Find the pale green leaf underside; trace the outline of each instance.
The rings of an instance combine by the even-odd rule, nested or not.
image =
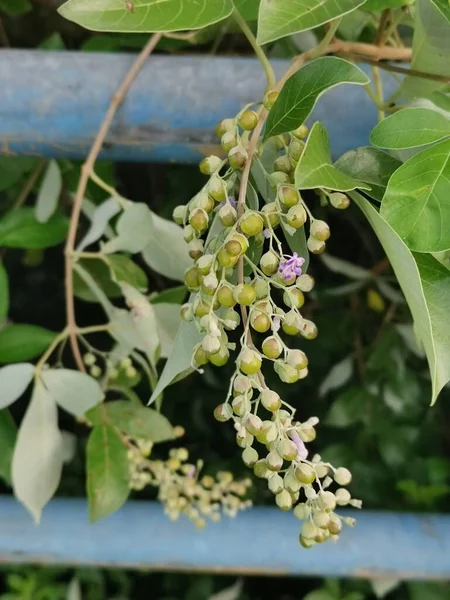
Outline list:
[[[272,136],[291,131],[297,128],[305,121],[312,111],[318,99],[325,91],[340,84],[349,83],[360,85],[365,85],[369,83],[369,78],[359,68],[345,60],[335,57],[321,57],[307,64],[287,80],[269,114],[264,137],[266,139]]]
[[[370,187],[361,181],[356,180],[342,172],[333,165],[331,159],[331,154],[327,132],[321,123],[316,122],[312,128],[303,153],[295,169],[295,185],[299,190],[306,189],[323,188],[338,191],[349,191],[357,188],[370,190]]]
[[[131,4],[133,8],[127,7],[125,0],[68,0],[59,10],[60,14],[66,18],[79,24],[88,29],[96,31],[127,32],[167,32],[202,28],[219,21],[230,15],[233,9],[233,4],[231,0],[133,0]]]
[[[311,29],[335,19],[352,11],[364,4],[365,0],[261,0],[258,25],[258,43],[264,44],[294,33]]]
[[[412,148],[422,146],[436,142],[450,135],[450,120],[444,115],[436,111],[425,108],[407,108],[393,114],[376,125],[371,133],[370,140],[372,144],[378,147],[389,149],[397,149]]]
[[[450,295],[450,272],[431,256],[412,253],[397,234],[375,209],[363,198],[359,194],[351,193],[352,197],[369,221],[376,233],[389,259],[407,301],[413,317],[417,334],[424,347],[430,369],[432,386],[432,405],[436,400],[437,396],[444,386],[450,379],[450,321],[448,317],[448,299]]]
[[[410,249],[419,252],[438,252],[450,249],[450,140],[446,140],[418,153],[401,166],[393,175],[390,180],[381,205],[381,214],[403,240]]]

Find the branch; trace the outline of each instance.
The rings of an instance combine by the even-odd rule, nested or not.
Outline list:
[[[84,372],[85,370],[78,344],[73,293],[73,255],[77,229],[80,216],[81,208],[89,178],[92,172],[97,158],[114,117],[130,88],[134,80],[142,67],[159,42],[163,34],[159,33],[153,35],[138,56],[111,100],[109,107],[91,148],[88,157],[81,170],[81,175],[75,196],[65,250],[65,283],[67,327],[73,354],[79,370]]]

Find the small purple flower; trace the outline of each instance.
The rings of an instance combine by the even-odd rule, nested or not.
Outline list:
[[[306,459],[308,455],[308,451],[304,443],[301,439],[298,433],[295,430],[290,432],[290,436],[297,448],[297,459],[300,460],[304,460]]]
[[[218,206],[218,209],[222,208],[224,206],[228,203],[230,204],[232,208],[236,209],[237,203],[237,202],[233,197],[229,196],[226,200],[222,201]]]
[[[269,239],[271,237],[271,233],[269,229],[265,228],[263,231],[263,235],[265,239]]]
[[[292,255],[285,255],[281,263],[279,268],[279,272],[286,281],[291,279],[294,276],[299,276],[303,273],[301,268],[305,261],[304,257],[299,257],[295,251]]]

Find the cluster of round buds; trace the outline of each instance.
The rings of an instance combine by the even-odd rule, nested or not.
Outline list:
[[[130,383],[135,383],[138,379],[138,372],[134,366],[130,357],[122,358],[119,362],[106,359],[102,352],[98,352],[99,357],[101,357],[105,363],[105,369],[102,369],[97,363],[97,356],[92,352],[87,352],[83,357],[83,362],[89,369],[90,375],[95,378],[99,378],[105,375],[109,380],[113,381],[121,377],[131,380]]]
[[[316,325],[302,314],[305,296],[314,286],[314,279],[303,271],[305,259],[296,252],[286,254],[279,231],[287,238],[308,224],[307,246],[312,253],[322,253],[331,232],[326,222],[315,218],[294,184],[294,171],[303,151],[308,130],[304,125],[290,133],[276,138],[279,152],[271,173],[265,174],[274,191],[274,199],[261,207],[244,203],[235,200],[241,169],[246,164],[249,132],[258,125],[258,114],[247,107],[235,118],[222,121],[217,128],[223,150],[229,154],[226,160],[213,155],[201,161],[200,170],[210,178],[201,191],[186,205],[175,208],[174,220],[184,227],[184,235],[193,264],[185,273],[185,283],[191,294],[190,300],[181,309],[182,319],[195,322],[204,339],[193,350],[192,367],[200,371],[208,363],[218,367],[227,363],[236,344],[229,341],[229,334],[243,324],[236,361],[236,368],[226,400],[215,409],[215,417],[220,421],[234,420],[237,442],[243,450],[243,462],[253,468],[256,476],[266,478],[280,508],[288,510],[301,500],[310,509],[309,522],[319,512],[326,513],[334,523],[341,523],[333,511],[329,487],[333,467],[318,460],[308,462],[305,444],[315,438],[315,417],[303,423],[295,421],[295,410],[283,402],[277,393],[267,388],[261,371],[264,361],[269,362],[282,382],[293,384],[308,375],[308,358],[302,350],[290,348],[284,341],[284,335],[312,340],[319,334]],[[312,537],[302,533],[307,545],[338,536],[337,526]],[[333,206],[344,208],[346,195],[322,192]],[[276,98],[276,92],[268,92],[263,104],[269,110]],[[263,420],[257,412],[261,405],[271,416]],[[253,445],[255,440],[267,448],[263,456]],[[264,336],[255,343],[252,338],[253,333]],[[345,494],[339,491],[342,502]]]
[[[244,499],[252,482],[248,479],[241,481],[234,481],[232,474],[228,472],[220,472],[214,477],[207,475],[200,476],[202,462],[195,464],[188,463],[189,455],[186,448],[171,449],[168,460],[149,460],[152,444],[143,440],[134,440],[129,446],[128,454],[130,469],[130,489],[140,490],[149,485],[158,488],[158,499],[162,502],[165,512],[171,520],[177,520],[182,513],[193,521],[200,529],[206,525],[207,518],[215,522],[220,521],[222,514],[233,518],[238,511],[250,507],[252,501]]]

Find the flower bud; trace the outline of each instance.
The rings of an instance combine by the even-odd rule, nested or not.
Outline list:
[[[248,446],[252,446],[254,439],[253,435],[246,431],[245,427],[241,427],[239,431],[237,432],[236,437],[236,442],[239,447],[244,448]]]
[[[329,239],[330,235],[330,229],[327,223],[321,220],[315,220],[311,223],[310,230],[310,235],[319,240],[323,242]]]
[[[227,285],[221,285],[217,293],[217,298],[220,304],[225,307],[232,308],[236,303],[236,302],[233,296],[233,290]]]
[[[316,525],[310,520],[306,520],[303,524],[301,532],[301,534],[304,538],[308,539],[312,539],[317,535],[318,529]]]
[[[201,275],[207,275],[211,270],[213,264],[214,258],[214,256],[210,254],[207,254],[202,256],[198,259],[196,263],[196,267],[198,271]]]
[[[200,208],[204,210],[208,213],[210,213],[213,209],[215,205],[214,201],[212,197],[205,193],[202,193],[197,199],[196,204],[196,208]]]
[[[337,468],[334,474],[334,479],[338,485],[342,486],[346,486],[350,484],[352,477],[351,472],[347,469],[342,467],[338,467],[340,468]]]
[[[221,141],[221,145],[222,149],[226,152],[230,152],[233,148],[237,147],[238,143],[238,139],[235,131],[233,130],[227,132],[222,136]]]
[[[271,202],[264,205],[261,210],[265,219],[271,226],[273,228],[277,227],[280,221],[279,212],[277,206],[275,202]]]
[[[279,200],[287,207],[291,208],[299,204],[301,198],[299,193],[294,187],[285,185],[280,187],[278,193]]]
[[[196,237],[196,233],[192,226],[188,225],[184,227],[183,232],[183,237],[185,242],[187,243],[191,241]]]
[[[287,155],[282,155],[275,160],[274,167],[273,171],[280,171],[288,174],[292,171],[293,167],[293,166]]]
[[[269,90],[265,95],[263,101],[264,107],[268,110],[270,110],[274,104],[277,98],[278,98],[279,92],[275,90]]]
[[[281,381],[292,384],[298,382],[299,376],[297,370],[289,365],[281,361],[276,361],[274,364],[274,370],[278,375]]]
[[[259,458],[258,452],[253,448],[251,447],[247,447],[243,450],[242,455],[242,459],[244,463],[247,467],[253,467],[258,460]]]
[[[293,349],[288,351],[287,359],[287,363],[299,371],[305,369],[308,364],[308,360],[304,352],[298,349]]]
[[[211,197],[217,202],[221,202],[226,200],[227,196],[227,191],[226,186],[224,182],[221,177],[217,175],[213,175],[210,179],[208,183],[208,192]]]
[[[253,329],[258,332],[261,333],[267,332],[270,328],[271,324],[270,318],[266,315],[260,312],[251,312],[250,323]]]
[[[279,260],[277,255],[273,251],[269,250],[269,251],[265,253],[261,256],[260,263],[261,270],[267,275],[270,276],[277,272],[279,265]]]
[[[251,381],[248,377],[241,375],[237,375],[233,382],[233,389],[236,395],[245,394],[249,394],[252,390],[252,386]]]
[[[340,518],[335,514],[330,514],[330,520],[327,527],[330,533],[334,535],[339,535],[342,529],[342,523]]]
[[[315,541],[311,539],[308,539],[304,538],[300,533],[299,540],[299,541],[302,547],[306,549],[310,549],[315,543]]]
[[[185,271],[184,277],[184,281],[187,288],[191,291],[198,291],[200,283],[199,280],[199,275],[198,270],[194,265]]]
[[[318,330],[316,325],[311,321],[306,319],[303,319],[300,330],[300,334],[306,339],[311,340],[316,338],[318,334]]]
[[[227,253],[231,256],[235,256],[239,257],[242,253],[243,252],[243,248],[239,240],[231,239],[224,244],[224,247]]]
[[[212,155],[203,159],[200,163],[199,167],[201,172],[206,175],[210,175],[220,167],[222,160],[217,156]]]
[[[226,345],[221,345],[219,351],[209,356],[209,362],[213,365],[217,367],[223,366],[228,362],[229,358],[229,351]]]
[[[268,411],[272,412],[276,412],[281,406],[281,400],[279,395],[274,391],[268,389],[264,389],[261,394],[261,403]],[[283,454],[282,455],[284,458]]]
[[[296,287],[301,291],[306,293],[311,292],[313,288],[315,283],[314,279],[309,275],[307,274],[302,274],[297,278],[296,283]]]
[[[262,362],[260,355],[256,351],[249,348],[244,348],[241,352],[238,357],[237,362],[239,368],[244,374],[249,375],[254,374],[260,370]]]
[[[272,444],[278,437],[278,430],[275,422],[267,420],[263,421],[263,426],[261,431],[257,437],[258,441],[263,444],[268,445]]]
[[[285,333],[289,335],[295,335],[299,333],[302,326],[302,319],[295,311],[291,310],[285,314],[282,324],[282,328]]]
[[[309,129],[306,125],[302,124],[295,130],[291,132],[293,136],[297,137],[298,138],[304,138],[308,135],[309,131]]]
[[[204,277],[201,284],[201,288],[203,292],[207,295],[214,295],[219,283],[216,275],[213,271]]]
[[[195,209],[190,215],[189,222],[192,228],[196,231],[202,232],[206,230],[208,226],[209,221],[208,214],[205,210],[201,209]]]
[[[294,509],[294,515],[297,519],[303,520],[309,517],[311,513],[311,509],[309,505],[305,503],[299,503]]]
[[[258,123],[258,117],[257,113],[251,110],[246,110],[241,113],[238,119],[238,124],[243,130],[250,131],[254,129]]]
[[[283,478],[277,473],[276,473],[272,475],[268,481],[268,487],[270,491],[274,494],[279,494],[284,488],[283,482]]]
[[[292,161],[296,163],[298,162],[302,155],[304,150],[305,144],[305,143],[297,139],[292,139],[288,149],[288,154]]]
[[[187,215],[187,206],[183,205],[180,205],[176,207],[175,208],[172,215],[174,221],[179,225],[183,225]]]
[[[194,348],[193,358],[196,365],[201,366],[205,365],[209,362],[206,354],[201,344],[200,344]]]
[[[267,465],[265,459],[259,459],[255,464],[253,468],[253,471],[256,477],[261,478],[266,478],[271,477],[272,473],[267,467]]]
[[[283,438],[278,444],[277,449],[280,455],[287,461],[291,461],[297,458],[298,450],[295,444],[290,440]]]
[[[229,420],[232,416],[233,412],[231,406],[228,404],[220,404],[215,408],[214,412],[214,416],[217,420],[221,422],[225,422]]]
[[[183,304],[180,310],[181,317],[184,321],[189,322],[193,321],[194,316],[193,309],[192,305],[190,303],[186,303],[184,304]]]
[[[351,498],[351,496],[347,489],[343,488],[338,488],[335,493],[336,503],[341,506],[345,506],[350,502]]]
[[[321,528],[328,527],[328,525],[330,521],[330,514],[326,512],[322,511],[315,511],[313,515],[313,521],[317,526]]]
[[[192,240],[188,245],[188,253],[191,258],[195,260],[199,259],[203,254],[204,248],[203,241],[201,240]]]
[[[295,307],[296,308],[301,308],[304,304],[305,300],[304,296],[302,292],[296,288],[294,288],[285,291],[283,295],[283,300],[286,305],[291,308]]]
[[[279,185],[288,184],[290,183],[290,178],[288,174],[282,171],[276,171],[271,174],[270,173],[269,182],[270,186],[274,189]]]
[[[194,302],[194,313],[198,318],[202,318],[203,316],[208,315],[211,310],[211,304],[202,299],[197,297]]]
[[[284,425],[288,425],[291,423],[292,419],[291,415],[287,410],[281,409],[278,413],[278,418],[281,424]],[[275,416],[274,414],[273,419]]]
[[[237,416],[242,417],[250,411],[251,407],[250,400],[246,396],[242,395],[238,395],[233,399],[232,403],[232,407],[234,412]]]
[[[235,129],[235,119],[229,118],[225,119],[224,119],[217,124],[216,129],[216,133],[219,138],[222,138],[225,133],[232,131]]]
[[[209,359],[211,355],[217,353],[220,349],[220,339],[212,334],[208,334],[202,341],[202,347]]]
[[[343,210],[348,208],[350,204],[350,200],[347,195],[340,192],[334,192],[329,195],[328,198],[331,204],[334,208]]]
[[[261,419],[257,415],[251,414],[245,419],[244,425],[247,431],[251,434],[255,436],[261,432],[263,428],[263,424]]]
[[[286,220],[288,224],[296,229],[301,228],[305,223],[307,219],[307,215],[305,209],[300,203],[296,205],[291,207],[286,214]]]
[[[307,464],[302,463],[295,469],[295,476],[298,481],[303,484],[306,485],[312,484],[316,480],[316,475],[314,470],[311,466]]]
[[[278,358],[281,354],[283,350],[283,347],[279,339],[274,336],[269,336],[263,341],[262,346],[262,351],[264,355],[268,358],[273,360]]]
[[[323,491],[318,495],[317,502],[317,506],[321,509],[327,511],[333,511],[336,507],[336,500],[335,496],[332,492],[328,491]]]
[[[266,458],[266,461],[268,469],[272,471],[278,471],[282,468],[283,464],[283,460],[281,456],[275,450],[270,452],[269,453]]]
[[[243,146],[239,145],[234,147],[229,151],[228,155],[228,159],[230,166],[234,169],[242,169],[247,161],[248,156],[247,152]]]
[[[275,499],[276,503],[281,510],[286,511],[290,510],[292,507],[292,499],[288,491],[286,490],[282,490],[282,491],[278,493],[275,497]]]
[[[316,431],[314,427],[302,426],[299,430],[298,432],[300,437],[302,441],[307,443],[313,441],[316,437]],[[316,468],[317,473],[321,477],[319,474],[320,465],[319,464]],[[327,468],[324,475],[328,472]]]
[[[244,215],[240,220],[239,225],[243,233],[249,236],[254,236],[263,231],[264,225],[264,221],[262,217],[257,212],[251,211],[247,211]]]
[[[247,284],[238,284],[233,290],[233,296],[236,302],[246,306],[250,306],[256,299],[256,293],[254,289],[251,285]]]

